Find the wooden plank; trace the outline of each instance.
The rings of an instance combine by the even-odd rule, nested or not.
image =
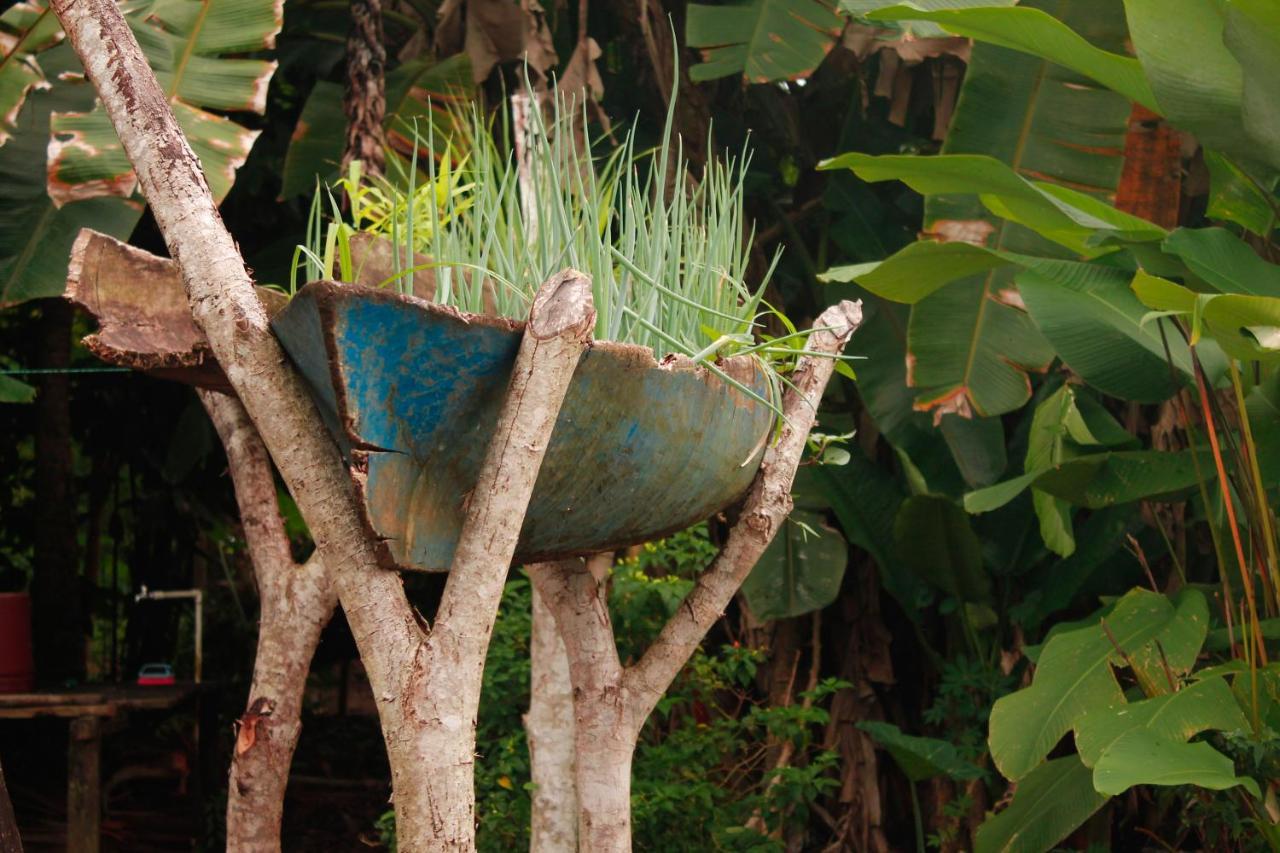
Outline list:
[[[102,691],[87,692],[40,691],[38,692],[0,694],[0,708],[55,704],[68,705],[83,705],[103,703],[107,698]]]
[[[473,487],[507,386],[522,324],[489,316],[469,315],[387,291],[317,281],[302,289],[272,323],[278,336],[311,387],[325,420],[342,446],[363,499],[367,524],[382,544],[388,565],[442,571],[449,566],[469,493]],[[515,560],[526,562],[614,549],[651,540],[713,515],[740,497],[752,481],[773,425],[773,411],[686,359],[674,358],[657,365],[648,348],[599,341],[584,355],[562,409],[530,504]],[[763,396],[768,393],[767,379],[756,361],[741,357],[722,364],[730,375]]]
[[[58,704],[35,705],[16,707],[0,707],[0,719],[32,719],[40,717],[56,717],[73,719],[83,717],[113,717],[118,709],[114,704],[108,703],[85,705],[59,703]]]
[[[68,751],[68,802],[67,847],[68,853],[98,853],[100,846],[101,799],[100,790],[100,758],[101,730],[99,717],[85,716],[71,721]]]

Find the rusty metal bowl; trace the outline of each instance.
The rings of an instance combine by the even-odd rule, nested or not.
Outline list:
[[[272,322],[277,335],[310,386],[317,404],[349,463],[362,497],[369,529],[381,540],[384,560],[399,567],[441,572],[449,567],[463,519],[465,500],[475,483],[508,383],[523,324],[490,316],[464,314],[415,297],[363,287],[321,281],[304,287]],[[516,554],[519,563],[611,550],[651,540],[713,515],[741,497],[754,477],[775,419],[771,409],[681,356],[657,364],[648,348],[600,341],[584,354],[566,398],[533,493]],[[765,397],[768,380],[756,359],[741,356],[720,363],[730,376]]]

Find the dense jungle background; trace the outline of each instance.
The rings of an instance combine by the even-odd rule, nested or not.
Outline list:
[[[799,328],[838,298],[862,298],[868,318],[847,351],[860,357],[828,389],[788,526],[644,729],[634,768],[634,846],[642,850],[1280,849],[1280,672],[1268,661],[1280,637],[1280,576],[1274,508],[1280,477],[1280,391],[1274,367],[1280,317],[1275,76],[1280,66],[1280,5],[1262,0],[1031,0],[1009,3],[764,0],[693,4],[663,0],[383,0],[388,142],[393,160],[413,150],[408,121],[435,122],[446,105],[473,99],[500,114],[525,72],[586,94],[601,153],[634,128],[640,148],[658,144],[672,93],[675,126],[695,175],[709,154],[751,152],[745,185],[753,279],[772,271],[765,298]],[[256,590],[220,443],[190,387],[100,363],[80,341],[94,327],[61,298],[72,239],[86,225],[162,255],[165,248],[84,82],[39,0],[0,12],[0,592],[30,591],[37,679],[47,685],[133,680],[143,663],[168,660],[184,680],[193,666],[191,607],[134,599],[141,587],[205,591],[201,707],[132,715],[103,742],[104,831],[111,850],[216,849],[221,843],[227,765],[251,670],[256,639]],[[350,10],[346,0],[283,0],[283,27],[270,50],[226,39],[186,67],[200,24],[170,29],[166,73],[230,92],[198,141],[228,225],[259,283],[289,288],[318,183],[339,178]],[[285,849],[350,849],[394,843],[387,765],[367,684],[340,610],[318,647],[285,815]],[[529,702],[530,583],[513,570],[489,656],[479,723],[478,840],[486,851],[527,847],[531,797],[522,714]],[[713,554],[726,522],[721,518],[618,555],[609,598],[623,658],[646,646]],[[0,757],[27,849],[59,849],[64,809],[66,722],[0,720]],[[244,109],[217,66],[232,56],[278,61],[258,109]],[[203,0],[247,21],[272,12],[272,0]],[[443,583],[437,575],[407,580],[418,609],[430,613]],[[296,557],[310,553],[307,529],[280,488]],[[1167,729],[1094,715],[1130,705],[1141,719],[1176,719]],[[37,54],[41,85],[13,81],[13,67]],[[146,1],[126,4],[135,29],[150,27]]]

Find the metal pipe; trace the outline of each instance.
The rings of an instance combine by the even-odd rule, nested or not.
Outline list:
[[[134,598],[135,603],[145,599],[150,600],[170,600],[188,598],[193,600],[195,611],[194,630],[195,634],[194,651],[194,683],[201,683],[203,654],[202,609],[203,591],[199,589],[181,590],[164,590],[152,591],[144,584]]]

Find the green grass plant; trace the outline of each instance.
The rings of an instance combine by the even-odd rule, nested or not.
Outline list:
[[[329,189],[316,189],[306,243],[295,251],[293,282],[326,278],[355,281],[349,239],[358,230],[385,236],[393,244],[393,274],[381,284],[411,293],[414,272],[430,267],[436,282],[435,301],[467,312],[485,313],[486,290],[498,315],[524,320],[537,287],[557,271],[570,266],[591,276],[597,319],[595,338],[648,346],[659,360],[672,353],[688,356],[744,392],[776,409],[780,384],[802,349],[805,336],[782,317],[787,334],[772,338],[761,334],[757,320],[771,310],[762,297],[779,255],[754,288],[745,283],[753,230],[744,217],[744,181],[749,153],[725,160],[710,156],[699,177],[694,175],[673,130],[674,100],[667,113],[660,146],[638,151],[634,128],[607,155],[593,158],[586,112],[555,90],[545,98],[546,110],[531,109],[522,151],[516,151],[508,121],[497,128],[475,107],[453,123],[457,131],[447,139],[408,128],[417,145],[407,162],[393,158],[390,176],[364,180],[357,163],[337,186],[351,201],[346,217]],[[724,373],[716,359],[737,354],[755,355],[766,368],[772,391],[767,400]],[[431,152],[419,161],[417,150]]]

